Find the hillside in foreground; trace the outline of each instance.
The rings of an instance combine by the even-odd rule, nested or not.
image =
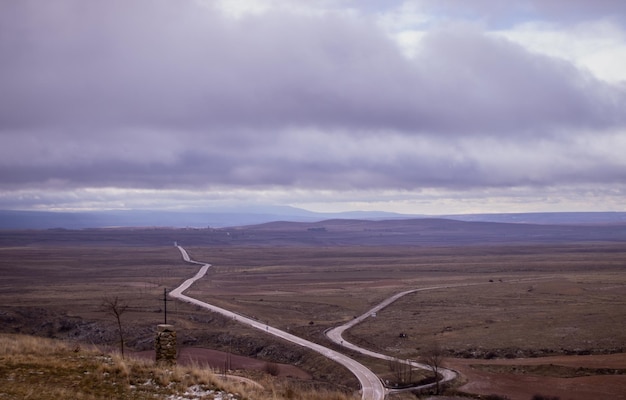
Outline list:
[[[70,346],[61,341],[29,336],[0,334],[0,399],[28,399],[37,400],[60,399],[94,400],[115,399],[141,400],[146,399],[182,400],[279,399],[296,398],[306,400],[345,400],[352,398],[340,393],[296,391],[292,388],[275,385],[269,376],[260,381],[262,388],[245,381],[225,380],[210,370],[197,367],[164,367],[136,359],[122,359],[119,355],[84,349],[77,345]]]

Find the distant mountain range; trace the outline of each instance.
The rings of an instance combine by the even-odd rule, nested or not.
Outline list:
[[[53,229],[57,228],[74,229],[117,227],[175,227],[214,228],[252,225],[275,221],[312,222],[330,219],[385,220],[427,218],[435,217],[462,221],[546,224],[601,224],[626,223],[626,212],[574,212],[552,213],[520,213],[445,215],[433,216],[364,211],[333,213],[318,213],[292,207],[277,206],[260,208],[228,208],[203,211],[161,211],[131,210],[109,211],[69,212],[0,210],[0,229]]]

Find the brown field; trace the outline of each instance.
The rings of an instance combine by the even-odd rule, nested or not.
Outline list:
[[[448,352],[448,365],[462,372],[464,379],[455,390],[478,394],[499,394],[522,400],[538,393],[569,399],[598,398],[625,398],[626,388],[626,328],[626,244],[622,241],[595,240],[602,236],[593,231],[586,240],[578,229],[575,237],[564,241],[556,227],[554,237],[544,232],[543,240],[530,240],[536,233],[525,227],[523,232],[511,233],[515,240],[480,243],[480,232],[467,233],[446,226],[435,231],[438,239],[448,229],[456,239],[454,245],[429,236],[385,228],[379,232],[359,225],[358,230],[368,245],[354,245],[350,229],[339,232],[306,232],[291,236],[277,228],[222,231],[163,230],[106,232],[100,242],[95,231],[62,232],[61,238],[37,232],[29,243],[27,234],[0,237],[0,305],[0,331],[24,333],[115,346],[114,322],[97,309],[104,296],[117,296],[130,304],[132,309],[124,318],[128,343],[132,350],[149,350],[155,325],[163,322],[163,288],[173,288],[198,270],[182,262],[173,242],[177,239],[194,259],[214,264],[206,278],[195,285],[186,294],[254,317],[320,343],[329,344],[322,331],[358,316],[390,295],[404,290],[451,284],[464,286],[418,292],[408,295],[349,331],[347,338],[359,345],[401,358],[418,359],[422,348],[436,341]],[[348,372],[318,356],[184,304],[173,302],[168,303],[168,321],[177,326],[180,346],[209,348],[286,364],[296,364],[312,377],[312,383],[350,392],[357,384]],[[358,357],[381,374],[388,374],[387,365]],[[387,244],[393,234],[400,237],[401,246]],[[373,242],[377,234],[383,236],[383,245]],[[589,393],[603,393],[600,397],[589,397]],[[619,230],[611,226],[611,235]]]
[[[301,400],[355,400],[354,394],[326,390],[312,385],[308,387],[297,386],[268,374],[258,374],[252,379],[236,375],[224,375],[205,367],[201,362],[183,363],[173,366],[155,365],[153,360],[144,360],[134,357],[123,358],[116,354],[108,354],[95,349],[68,345],[61,341],[22,335],[0,334],[0,398],[14,400],[35,400],[64,399],[97,400],[123,399],[129,400],[170,399],[237,399],[282,400],[297,398]]]
[[[125,338],[129,351],[145,351],[152,349],[156,325],[164,322],[163,290],[177,286],[197,271],[197,267],[183,262],[178,251],[173,245],[166,247],[139,247],[84,244],[77,240],[76,246],[60,245],[36,245],[0,248],[0,274],[3,278],[0,284],[0,332],[29,334],[66,340],[72,343],[94,344],[116,349],[118,341],[115,320],[100,310],[103,298],[117,296],[130,306],[129,311],[123,315]],[[306,387],[314,387],[351,393],[359,384],[348,371],[317,354],[306,351],[297,346],[279,341],[199,308],[175,301],[168,301],[168,323],[176,326],[180,348],[204,347],[254,358],[262,362],[298,365],[302,371],[285,373],[286,380],[291,382],[290,376],[312,376],[300,384]],[[257,369],[258,362],[252,360],[246,364]],[[214,368],[215,364],[208,359],[207,364]]]

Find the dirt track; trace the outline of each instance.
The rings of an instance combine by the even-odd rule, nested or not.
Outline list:
[[[178,349],[178,355],[177,362],[182,365],[208,367],[216,371],[231,370],[249,370],[266,371],[268,362],[262,360],[231,354],[224,352],[202,348],[187,347]],[[286,364],[276,364],[276,376],[289,377],[307,380],[311,379],[311,375],[305,371],[295,366]],[[153,350],[141,352],[133,353],[132,356],[150,360],[155,360],[155,354]]]
[[[485,395],[492,394],[506,395],[512,400],[527,400],[536,394],[556,396],[563,400],[617,399],[626,399],[626,375],[598,375],[579,377],[553,377],[516,373],[489,372],[473,368],[469,365],[526,366],[547,365],[589,368],[603,368],[622,369],[626,368],[626,353],[608,355],[572,356],[560,356],[525,359],[495,360],[449,359],[445,365],[459,371],[469,382],[459,389],[466,392]]]

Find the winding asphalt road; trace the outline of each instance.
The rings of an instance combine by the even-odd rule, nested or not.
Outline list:
[[[387,391],[379,378],[366,367],[354,360],[340,353],[315,343],[306,340],[258,321],[187,296],[183,294],[195,281],[203,277],[211,265],[192,260],[183,247],[176,245],[185,261],[193,264],[197,264],[202,266],[195,276],[187,280],[178,287],[170,292],[170,296],[202,307],[218,313],[265,332],[315,351],[334,361],[343,365],[355,375],[361,384],[362,400],[383,400]],[[336,344],[365,355],[383,360],[393,360],[393,357],[378,353],[358,346],[345,340],[342,336],[344,332],[374,314],[406,295],[421,291],[480,285],[485,283],[465,283],[463,284],[456,284],[435,286],[404,291],[386,299],[362,315],[326,332],[327,337]],[[438,371],[442,377],[440,383],[448,382],[457,378],[458,372],[440,367]],[[430,370],[428,365],[409,360],[397,360],[404,363],[408,363],[414,367]],[[436,383],[411,388],[412,390],[433,387]],[[531,281],[538,280],[542,278],[531,278],[527,279],[520,279],[517,281]]]
[[[183,294],[195,281],[203,277],[211,265],[192,260],[189,256],[185,249],[180,246],[176,246],[179,250],[184,260],[189,263],[201,265],[201,267],[194,277],[188,279],[175,289],[168,294],[172,297],[202,307],[211,311],[219,313],[227,317],[267,333],[307,348],[311,349],[336,362],[348,368],[357,378],[361,385],[362,400],[384,400],[386,392],[384,386],[378,377],[366,367],[343,354],[318,344],[306,340],[258,321],[219,307],[209,304]]]
[[[379,311],[406,295],[420,291],[441,289],[459,286],[468,286],[472,284],[460,284],[456,285],[436,286],[409,290],[395,294],[395,295],[386,299],[362,315],[351,320],[345,324],[341,325],[326,332],[327,337],[333,342],[349,349],[374,358],[389,360],[394,360],[394,357],[378,353],[372,351],[358,346],[345,340],[342,336],[345,331],[358,324]],[[457,378],[458,373],[449,369],[438,367],[438,373],[442,376],[440,383],[448,382]],[[428,370],[432,369],[428,365],[408,360],[397,360],[403,363],[407,363],[414,367]],[[411,390],[419,389],[423,389],[436,386],[436,382],[429,384],[411,388]]]
[[[350,370],[358,379],[362,387],[362,400],[381,400],[385,398],[386,390],[379,378],[366,367],[354,360],[340,353],[315,343],[306,340],[258,321],[190,297],[183,294],[195,281],[203,277],[211,265],[192,260],[184,248],[177,246],[185,262],[202,266],[195,276],[187,280],[178,287],[170,292],[170,296],[202,307],[291,342],[313,350],[336,362],[340,363]],[[461,284],[442,285],[409,290],[398,293],[386,299],[365,313],[340,326],[331,329],[326,332],[327,337],[335,343],[346,348],[371,357],[386,360],[394,360],[394,357],[374,352],[351,343],[344,339],[342,335],[347,330],[406,295],[421,291],[480,285],[485,283],[465,283]],[[440,383],[448,382],[457,378],[458,372],[441,367],[437,370],[442,377]],[[430,370],[428,365],[409,360],[397,360],[404,363],[408,363],[414,367],[423,369]],[[410,389],[422,389],[434,386],[437,384],[433,383]]]

